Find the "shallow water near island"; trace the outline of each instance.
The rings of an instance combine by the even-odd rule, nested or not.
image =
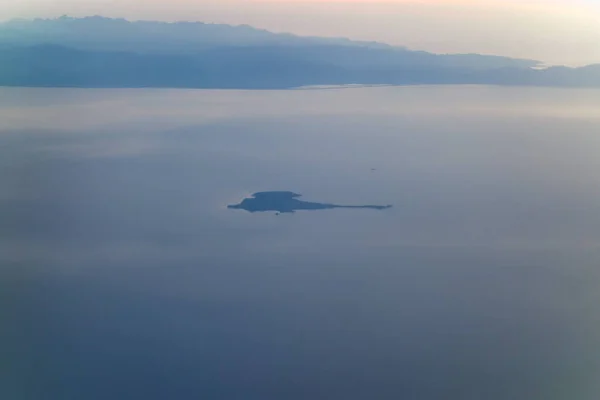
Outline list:
[[[600,394],[600,174],[600,91],[467,86],[268,91],[0,89],[0,289],[3,320],[2,345],[9,361],[0,378],[0,397],[25,399],[194,398],[221,399],[485,399],[596,400]],[[245,210],[230,208],[258,192],[294,192],[302,202],[324,205],[376,205],[384,209],[319,208],[288,213],[290,199]]]

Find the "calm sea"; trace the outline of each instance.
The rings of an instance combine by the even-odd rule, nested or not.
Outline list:
[[[600,90],[460,86],[271,91],[0,89],[0,389],[0,398],[20,400],[194,399],[221,400],[598,400],[600,392]],[[304,201],[348,205],[394,205],[388,209],[330,209],[279,214],[226,208],[260,191],[293,191]]]

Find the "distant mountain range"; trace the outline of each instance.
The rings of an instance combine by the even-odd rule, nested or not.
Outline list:
[[[171,23],[142,21],[137,22],[99,17],[77,18],[63,17],[56,19],[16,20],[0,23],[0,86],[84,87],[160,87],[276,89],[312,85],[372,84],[480,84],[600,87],[600,65],[578,68],[556,67],[538,70],[539,61],[473,54],[440,55],[372,42],[363,42],[346,39],[307,37],[272,33],[247,26],[234,26],[188,22]]]

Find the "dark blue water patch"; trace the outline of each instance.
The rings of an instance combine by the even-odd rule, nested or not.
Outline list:
[[[239,204],[233,205],[229,205],[228,208],[233,209],[241,209],[250,212],[260,212],[273,211],[279,213],[293,213],[299,210],[304,210],[311,211],[341,208],[354,209],[370,209],[381,210],[391,208],[393,205],[342,205],[326,203],[312,202],[305,201],[297,199],[303,195],[288,191],[269,191],[255,193],[249,198],[243,199]]]

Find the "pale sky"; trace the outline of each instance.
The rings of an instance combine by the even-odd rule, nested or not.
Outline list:
[[[600,0],[347,0],[0,0],[0,19],[4,20],[19,17],[53,17],[65,14],[73,16],[100,15],[130,19],[185,20],[234,24],[246,24],[278,32],[288,32],[306,35],[340,36],[363,40],[373,40],[441,53],[484,53],[536,59],[553,64],[582,65],[600,62]]]

